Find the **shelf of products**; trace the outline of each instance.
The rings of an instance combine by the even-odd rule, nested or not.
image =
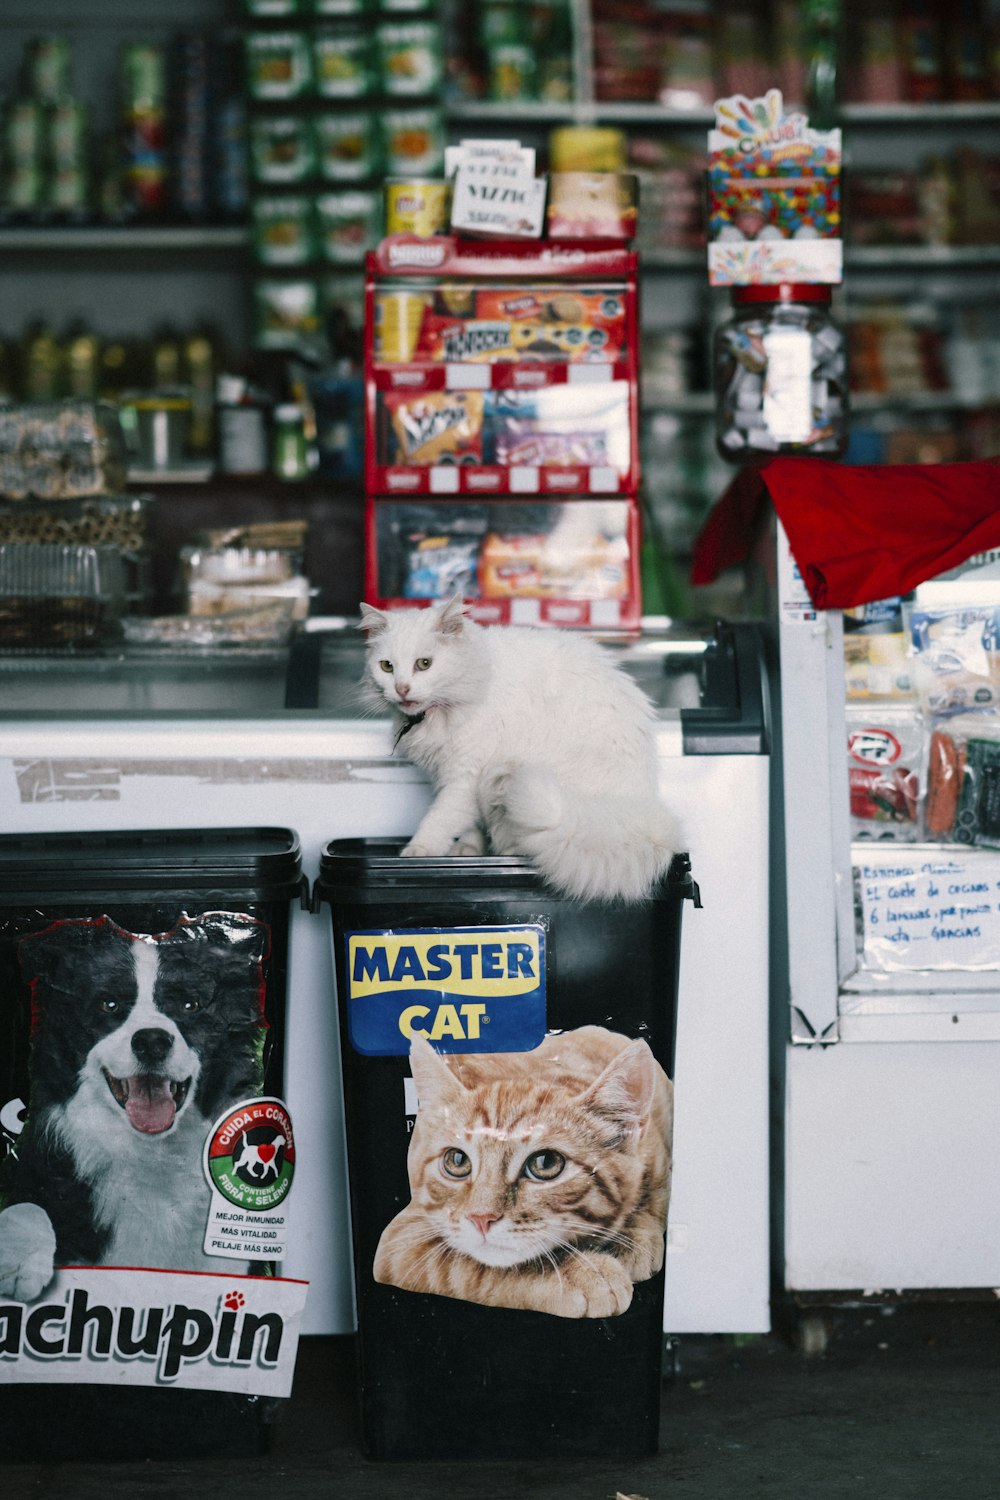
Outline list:
[[[24,339],[35,314],[46,313],[58,344],[68,344],[82,314],[108,347],[155,341],[172,320],[183,331],[210,324],[218,346],[279,361],[289,351],[334,370],[359,359],[364,252],[384,231],[381,189],[386,177],[440,177],[443,146],[463,136],[524,134],[537,145],[543,169],[564,126],[611,128],[622,136],[625,166],[640,177],[642,404],[635,416],[645,489],[658,507],[662,542],[681,559],[706,509],[731,474],[712,451],[707,348],[725,300],[706,283],[702,180],[713,99],[734,89],[750,94],[776,84],[812,111],[832,108],[844,131],[847,281],[836,312],[853,340],[876,303],[901,311],[930,306],[944,380],[929,388],[914,381],[905,357],[879,390],[857,381],[852,404],[861,454],[917,450],[974,458],[998,443],[996,332],[988,310],[1000,254],[1000,198],[995,140],[1000,101],[995,64],[998,6],[963,6],[946,32],[921,30],[922,9],[908,0],[877,6],[821,5],[709,0],[685,10],[651,1],[622,7],[611,0],[538,0],[530,6],[495,0],[367,0],[183,0],[144,8],[139,26],[134,0],[82,0],[80,5],[9,0],[0,29],[9,43],[0,76],[2,98],[45,101],[53,66],[87,116],[95,206],[89,219],[41,205],[1,223],[0,339],[7,347]],[[121,182],[142,183],[139,158],[119,160],[108,222],[95,184],[107,163],[107,138],[129,123],[122,45],[144,47],[151,78],[170,81],[171,139],[206,166],[180,122],[198,117],[198,94],[175,92],[172,50],[181,32],[228,41],[259,33],[264,64],[275,36],[288,38],[285,97],[267,97],[266,65],[240,96],[245,122],[245,210],[233,214],[196,199],[150,216],[121,208]],[[414,25],[439,27],[438,73],[406,63],[390,70],[385,50],[358,48],[359,33]],[[837,62],[836,89],[823,91],[809,64],[818,57]],[[68,55],[28,48],[40,33],[70,39]],[[14,118],[9,112],[5,143],[10,169]],[[45,156],[34,163],[38,182],[48,173]]]
[[[639,606],[637,257],[627,249],[545,241],[479,243],[445,236],[436,240],[433,271],[427,270],[428,240],[394,235],[369,254],[366,290],[366,384],[367,598],[384,606],[412,599],[440,599],[463,591],[473,617],[484,622],[530,622],[618,631],[636,628]]]

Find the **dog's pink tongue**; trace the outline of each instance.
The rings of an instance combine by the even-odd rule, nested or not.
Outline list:
[[[169,1129],[174,1121],[177,1107],[166,1078],[135,1075],[129,1079],[129,1092],[125,1108],[132,1127],[143,1133],[156,1134]]]

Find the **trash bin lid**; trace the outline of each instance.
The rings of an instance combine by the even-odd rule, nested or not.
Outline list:
[[[23,904],[25,898],[116,893],[120,899],[149,891],[220,889],[259,892],[258,899],[286,899],[299,894],[301,887],[301,853],[298,835],[291,829],[271,827],[189,829],[0,835],[0,904]]]
[[[528,860],[513,856],[451,856],[400,858],[406,838],[372,837],[339,839],[328,842],[321,855],[320,872],[313,891],[313,908],[324,902],[359,900],[366,904],[388,894],[409,893],[414,897],[450,894],[460,897],[482,897],[487,891],[535,893],[550,900],[562,899],[546,885],[540,873]],[[677,854],[656,896],[674,898],[695,893],[687,853]]]

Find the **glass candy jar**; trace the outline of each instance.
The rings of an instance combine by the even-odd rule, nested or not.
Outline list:
[[[783,283],[732,288],[733,313],[715,334],[714,371],[717,446],[725,459],[738,463],[791,453],[836,456],[845,450],[847,438],[847,364],[845,340],[830,316],[831,288],[821,284]]]

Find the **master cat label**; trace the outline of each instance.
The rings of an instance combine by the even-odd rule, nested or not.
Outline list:
[[[353,1049],[366,1056],[408,1055],[413,1035],[424,1035],[439,1052],[525,1052],[540,1046],[546,1031],[546,963],[545,928],[541,923],[502,926],[351,931],[345,934],[348,1032]]]

